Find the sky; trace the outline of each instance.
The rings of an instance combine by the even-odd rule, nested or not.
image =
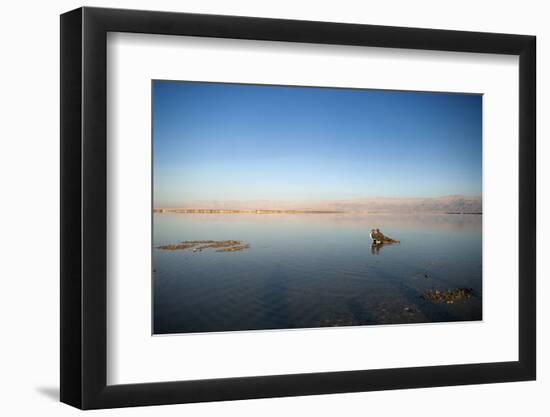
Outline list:
[[[181,207],[193,201],[273,200],[278,201],[335,200],[371,197],[434,197],[457,194],[471,196],[482,195],[482,95],[353,89],[249,85],[241,84],[159,81],[153,82],[153,182],[155,207]]]

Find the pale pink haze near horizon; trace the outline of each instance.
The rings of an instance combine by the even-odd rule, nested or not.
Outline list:
[[[450,195],[446,196],[421,198],[376,197],[334,200],[310,200],[294,201],[272,200],[199,200],[184,202],[178,205],[160,206],[154,208],[171,208],[245,210],[263,209],[284,210],[330,210],[350,212],[443,212],[482,212],[482,196],[475,196]]]

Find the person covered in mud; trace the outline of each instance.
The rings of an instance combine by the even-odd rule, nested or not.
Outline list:
[[[369,236],[373,242],[374,243],[376,243],[376,231],[375,229],[371,229],[370,234],[369,232]]]
[[[374,244],[379,244],[396,243],[400,243],[400,241],[396,240],[384,235],[378,228],[374,229],[371,229],[371,231],[369,235],[371,239],[372,239]]]

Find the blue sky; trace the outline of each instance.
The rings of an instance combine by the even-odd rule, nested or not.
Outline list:
[[[480,195],[482,190],[482,97],[478,95],[348,89],[292,87],[210,83],[153,81],[154,206],[158,207],[181,206],[196,200],[331,200],[381,196],[390,197],[434,197],[451,194]]]

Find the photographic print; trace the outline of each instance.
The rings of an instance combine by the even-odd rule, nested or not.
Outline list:
[[[153,334],[164,334],[431,323],[482,320],[482,94],[319,87],[152,80],[153,216],[152,273],[153,297]]]

